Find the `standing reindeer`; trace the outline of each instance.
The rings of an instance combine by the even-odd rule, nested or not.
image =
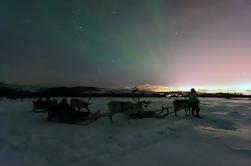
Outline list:
[[[130,102],[114,101],[112,101],[108,103],[109,113],[109,118],[111,123],[113,123],[112,115],[119,113],[124,113],[124,114],[127,119],[129,124],[130,115],[133,113],[142,112],[144,111],[144,107],[147,107],[150,103],[151,105],[151,101],[141,101],[140,98],[143,93],[137,89],[133,91],[134,96],[137,92],[138,94],[139,95],[135,98],[136,97],[131,98],[137,103]]]
[[[177,116],[177,112],[180,110],[184,109],[186,113],[187,116],[189,113],[189,117],[191,115],[190,106],[190,101],[186,99],[181,99],[179,100],[174,100],[173,103],[175,116]]]
[[[70,104],[73,109],[76,109],[76,107],[79,112],[81,109],[82,108],[86,109],[89,113],[90,109],[89,111],[89,105],[93,103],[89,102],[91,101],[91,98],[88,98],[88,101],[86,101],[79,99],[71,99]]]

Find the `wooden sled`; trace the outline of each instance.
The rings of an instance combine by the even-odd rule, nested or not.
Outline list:
[[[48,115],[47,120],[49,121],[62,123],[73,124],[82,124],[87,125],[95,121],[100,117],[99,115],[99,111],[95,113],[86,112],[74,111],[76,110],[71,108],[69,109],[61,109],[53,108],[53,107],[48,110]]]
[[[136,119],[151,118],[155,118],[159,119],[164,118],[168,115],[169,115],[169,109],[167,108],[162,107],[162,110],[160,111],[148,111],[138,112],[130,114],[130,118],[132,119]]]

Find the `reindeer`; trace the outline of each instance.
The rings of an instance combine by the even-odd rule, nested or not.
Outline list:
[[[178,100],[174,100],[173,103],[175,116],[177,116],[177,112],[180,110],[185,109],[186,115],[190,114],[189,115],[190,117],[191,113],[190,108],[190,104],[189,100],[185,99],[180,99]]]
[[[91,98],[88,98],[88,101],[86,101],[78,99],[71,99],[70,104],[73,109],[76,109],[76,107],[79,112],[81,109],[82,108],[86,109],[89,113],[90,109],[89,111],[89,105],[93,103],[89,102],[91,101]]]
[[[36,109],[42,109],[46,111],[46,110],[52,106],[52,102],[48,97],[47,100],[42,100],[40,97],[37,101],[33,101],[33,112],[36,112]]]
[[[52,105],[48,110],[48,121],[55,121],[69,123],[78,123],[82,121],[89,120],[97,120],[100,116],[100,111],[99,111],[95,113],[91,113],[88,108],[89,107],[85,107],[89,110],[86,112],[76,111],[74,107],[73,109],[70,105],[69,106],[66,100],[65,98],[66,103],[64,103],[62,102],[58,104],[54,102]],[[82,101],[81,99],[80,101]]]
[[[137,98],[133,97],[132,99],[137,103],[130,102],[114,101],[112,101],[108,103],[109,113],[109,118],[111,123],[113,123],[112,115],[119,113],[124,113],[129,123],[130,116],[132,113],[143,112],[144,110],[143,106],[144,107],[146,107],[152,102],[150,101],[141,101],[140,99],[140,95],[144,93],[142,92],[137,89],[133,91],[133,95],[134,94],[137,92],[138,92],[138,96]]]
[[[55,121],[69,123],[78,123],[89,118],[90,114],[90,112],[84,112],[76,111],[71,108],[62,108],[56,105],[48,109],[48,121]]]

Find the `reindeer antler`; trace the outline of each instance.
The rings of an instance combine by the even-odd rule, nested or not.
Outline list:
[[[135,87],[133,91],[132,90],[133,95],[132,99],[134,99],[132,100],[139,104],[143,104],[147,105],[151,104],[151,101],[147,101],[145,100],[141,101],[141,98],[144,93],[145,92],[139,89],[140,88]]]
[[[134,87],[132,90],[133,95],[134,94],[139,91],[140,91],[138,87]]]
[[[136,103],[141,103],[140,97],[142,96],[140,96],[141,94],[141,93],[139,89],[140,88],[135,87],[132,91],[133,96],[132,97],[133,101],[138,102]]]

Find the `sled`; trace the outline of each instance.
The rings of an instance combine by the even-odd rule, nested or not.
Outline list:
[[[97,120],[100,116],[99,111],[95,113],[86,112],[74,111],[76,110],[72,108],[66,109],[58,109],[54,107],[53,109],[53,107],[48,110],[48,115],[47,120],[49,121],[62,123],[73,124],[82,124],[87,125]]]
[[[167,108],[162,107],[162,110],[160,111],[148,111],[138,112],[130,114],[130,118],[133,119],[137,119],[150,118],[154,118],[158,119],[165,118],[168,114],[169,116],[169,109]]]
[[[48,109],[51,107],[52,103],[51,102],[43,101],[33,101],[33,112],[47,112],[47,108]],[[39,109],[39,111],[35,111],[38,109]]]

